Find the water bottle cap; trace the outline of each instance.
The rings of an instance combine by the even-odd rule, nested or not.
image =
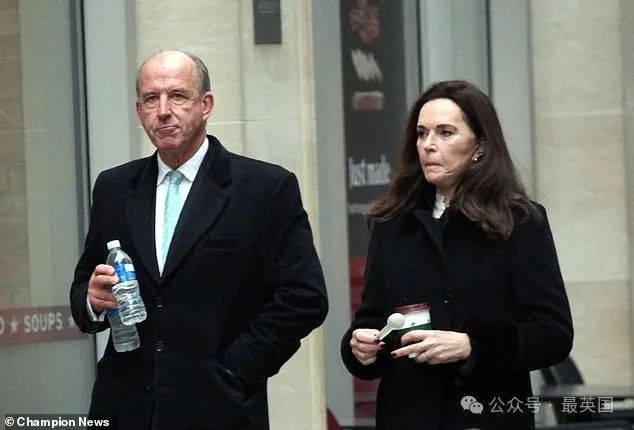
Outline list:
[[[109,251],[113,249],[114,248],[119,248],[121,247],[120,242],[119,240],[114,240],[107,242],[107,248]]]

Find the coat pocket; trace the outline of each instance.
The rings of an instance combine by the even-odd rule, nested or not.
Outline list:
[[[268,428],[267,419],[266,396],[266,385],[258,383],[248,386],[231,374],[218,362],[214,361],[211,366],[213,385],[207,388],[211,390],[216,417],[215,421],[219,428],[252,430]]]

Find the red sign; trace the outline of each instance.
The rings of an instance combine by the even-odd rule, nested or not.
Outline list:
[[[0,346],[6,345],[54,341],[80,339],[88,336],[79,331],[73,320],[69,306],[52,306],[46,307],[0,309]]]

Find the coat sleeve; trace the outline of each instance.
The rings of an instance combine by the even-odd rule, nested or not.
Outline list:
[[[535,370],[555,364],[566,359],[572,347],[573,333],[572,319],[552,235],[544,208],[539,206],[544,218],[541,222],[527,222],[516,226],[511,237],[512,265],[510,284],[512,289],[514,321],[496,321],[476,319],[466,321],[466,331],[471,341],[472,353],[462,368],[464,375],[498,381],[504,381],[517,371]]]
[[[296,352],[300,345],[300,340],[321,324],[327,315],[328,305],[325,284],[320,264],[314,247],[312,234],[306,213],[303,209],[297,180],[293,174],[286,172],[277,183],[269,201],[269,205],[262,217],[263,230],[259,255],[262,262],[262,285],[268,298],[266,302],[249,324],[247,330],[232,342],[219,356],[219,363],[241,381],[248,385],[262,380],[278,372],[280,367]]]
[[[385,323],[386,317],[384,288],[385,288],[383,264],[381,253],[380,233],[381,225],[377,223],[371,235],[365,272],[365,283],[362,298],[362,303],[355,315],[350,327],[344,335],[341,344],[341,353],[344,364],[351,374],[362,379],[376,379],[382,376],[386,363],[390,359],[386,350],[379,351],[376,361],[369,365],[362,365],[353,354],[350,344],[353,331],[359,328],[381,329]]]
[[[101,263],[105,262],[105,248],[104,243],[100,235],[99,220],[99,197],[106,187],[104,185],[103,174],[100,174],[96,181],[93,190],[93,202],[90,213],[89,227],[85,242],[84,250],[79,260],[74,272],[74,278],[71,285],[70,294],[71,311],[76,324],[81,331],[87,333],[95,333],[107,329],[109,325],[106,318],[104,322],[98,322],[92,321],[88,313],[87,306],[87,296],[88,282],[96,266]]]

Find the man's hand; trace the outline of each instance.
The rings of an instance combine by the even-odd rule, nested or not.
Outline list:
[[[352,352],[359,362],[364,365],[368,365],[375,362],[378,351],[384,348],[384,342],[380,342],[378,338],[378,330],[374,329],[357,329],[353,331],[350,343],[352,350]]]
[[[407,356],[420,363],[425,362],[432,364],[451,363],[468,358],[471,353],[471,345],[470,340],[467,334],[452,331],[430,330],[414,330],[407,333],[401,337],[401,344],[407,345],[392,352],[392,357],[397,358]]]
[[[112,292],[112,286],[117,284],[119,280],[115,273],[114,268],[108,265],[102,264],[96,266],[88,282],[88,299],[95,313],[99,313],[106,309],[117,309],[117,303],[114,295]]]

